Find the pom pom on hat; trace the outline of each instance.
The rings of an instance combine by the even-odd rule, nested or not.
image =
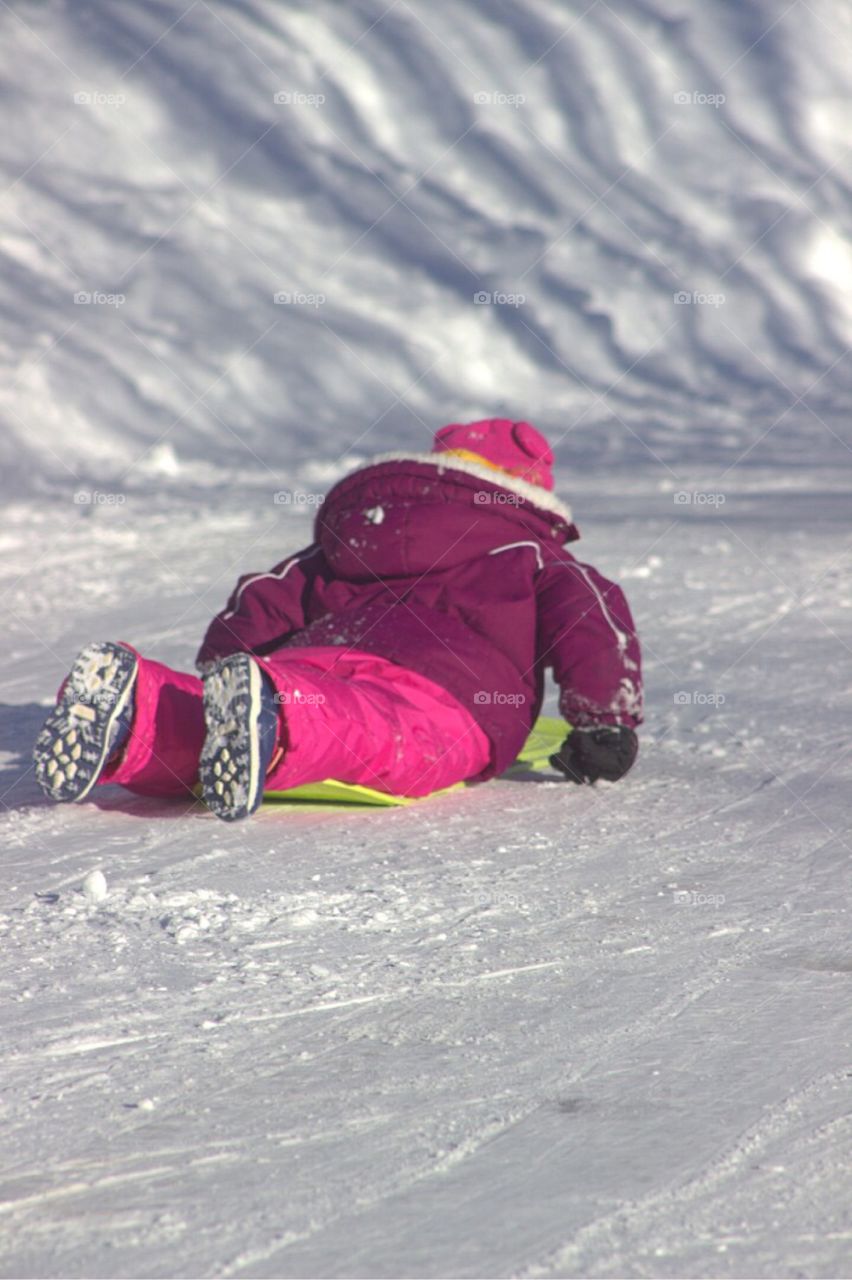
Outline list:
[[[525,421],[515,422],[505,419],[496,418],[481,420],[467,424],[450,424],[441,428],[435,435],[432,451],[454,453],[475,457],[501,470],[552,491],[554,486],[552,470],[554,458],[547,440],[533,425]]]

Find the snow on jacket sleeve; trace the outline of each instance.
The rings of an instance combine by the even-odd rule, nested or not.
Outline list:
[[[602,724],[638,725],[642,719],[642,696],[640,651],[631,614],[621,589],[590,566],[582,564],[562,550],[557,559],[548,560],[538,579],[538,660],[551,669],[560,688],[560,711],[569,723],[579,727]]]
[[[305,626],[304,603],[305,592],[324,562],[320,547],[313,545],[284,561],[268,572],[241,576],[224,610],[215,617],[209,626],[196,659],[196,666],[201,669],[214,660],[241,651],[262,653],[281,644],[291,633]]]

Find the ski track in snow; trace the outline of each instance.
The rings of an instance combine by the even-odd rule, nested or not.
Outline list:
[[[0,12],[0,57],[13,127],[0,140],[1,497],[0,825],[3,1066],[0,1078],[0,1276],[44,1276],[851,1276],[849,1011],[850,565],[850,12],[841,1],[576,3],[571,0],[202,4],[55,2]],[[230,829],[195,805],[107,791],[83,807],[50,807],[37,792],[27,754],[55,688],[82,643],[114,637],[184,669],[239,574],[266,569],[309,542],[316,495],[367,455],[422,447],[442,422],[500,412],[534,419],[557,443],[558,483],[585,534],[579,552],[626,587],[645,645],[648,713],[638,766],[618,788],[574,789],[550,776],[508,780],[397,811],[268,810]],[[73,302],[79,290],[124,295],[121,304]],[[476,304],[481,292],[525,295],[523,303]],[[81,890],[93,870],[107,878],[103,900]]]

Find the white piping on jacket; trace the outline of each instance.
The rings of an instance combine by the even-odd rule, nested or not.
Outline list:
[[[629,637],[618,628],[609,610],[604,597],[595,584],[582,564],[572,558],[568,565],[578,570],[595,596],[605,620],[614,634],[617,641],[619,652],[623,655],[627,648]],[[539,544],[530,540],[524,540],[492,549],[488,554],[493,555],[509,549],[527,546],[532,547],[536,553],[539,569],[543,569],[544,565]]]
[[[322,549],[316,544],[297,554],[290,560],[286,562],[280,572],[271,571],[254,575],[239,587],[235,601],[234,608],[223,613],[222,619],[226,620],[233,617],[239,606],[243,591],[249,586],[262,579],[274,579],[283,580],[292,567],[302,560],[318,553]]]
[[[584,566],[576,560],[572,560],[569,567],[578,569],[597,599],[605,619],[615,636],[618,644],[619,653],[623,655],[627,648],[629,636],[617,627],[605,601],[604,597],[590,577]]]
[[[529,546],[535,550],[539,569],[543,571],[544,565],[539,544],[531,540],[525,540],[516,542],[492,549],[488,554],[494,555],[506,550],[521,547]]]

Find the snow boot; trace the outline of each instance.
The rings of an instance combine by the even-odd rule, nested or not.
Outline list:
[[[279,710],[273,685],[257,662],[247,653],[238,653],[222,659],[204,679],[204,710],[207,733],[200,760],[199,772],[204,801],[216,816],[226,821],[240,820],[255,812],[262,800],[266,775],[278,742]]]
[[[89,644],[79,653],[61,690],[56,707],[49,714],[36,740],[33,754],[36,780],[47,796],[60,802],[83,801],[97,782],[110,758],[123,748],[129,738],[134,712],[134,694],[138,665],[136,654],[123,644],[106,642]]]

